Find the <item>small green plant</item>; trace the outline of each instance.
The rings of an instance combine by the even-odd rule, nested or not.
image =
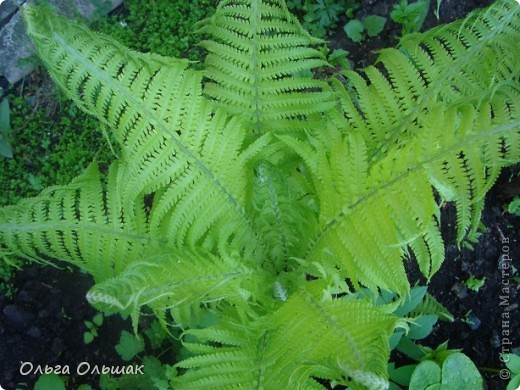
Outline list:
[[[426,287],[414,287],[411,291],[409,298],[393,312],[409,321],[409,329],[399,329],[390,339],[390,346],[416,362],[399,367],[392,363],[388,363],[388,376],[390,380],[390,389],[395,390],[403,388],[408,388],[412,390],[425,390],[431,388],[444,388],[439,386],[446,385],[463,388],[481,388],[482,380],[477,369],[470,359],[458,350],[449,350],[446,342],[434,349],[420,345],[418,341],[426,338],[432,331],[433,327],[438,320],[454,322],[453,315],[426,292]],[[388,294],[384,302],[388,303],[393,301],[393,297]]]
[[[10,115],[10,109],[8,99],[3,97],[3,91],[0,87],[0,156],[7,158],[13,158],[13,153],[12,148],[9,142],[9,133],[11,128]]]
[[[344,30],[349,38],[355,42],[361,42],[365,37],[365,32],[368,37],[374,37],[378,35],[384,28],[386,22],[386,18],[376,15],[371,15],[366,17],[363,21],[356,19],[351,20],[344,26]]]
[[[390,339],[390,348],[395,349],[416,362],[412,364],[398,367],[392,362],[388,364],[388,376],[390,380],[390,389],[395,390],[403,388],[408,388],[412,390],[425,390],[431,388],[442,388],[442,384],[465,389],[481,388],[482,380],[478,371],[470,359],[458,350],[449,350],[446,342],[434,349],[420,345],[418,341],[424,339],[431,334],[433,327],[439,320],[453,322],[453,315],[430,295],[426,286],[412,288],[410,295],[395,309],[393,313],[408,321],[408,327],[396,331]],[[388,292],[382,292],[374,301],[379,305],[391,305],[395,300],[395,295]]]
[[[447,350],[447,342],[435,349],[425,348],[424,346],[425,354],[418,365],[414,369],[410,379],[409,390],[443,389],[483,389],[483,383],[482,378],[478,370],[470,358],[456,350]]]
[[[156,319],[144,332],[144,334],[134,335],[126,331],[122,331],[119,342],[116,346],[116,350],[122,359],[130,363],[132,367],[137,367],[132,374],[123,375],[118,377],[107,374],[100,375],[99,385],[100,389],[105,390],[132,389],[152,389],[165,390],[170,389],[167,378],[176,376],[176,370],[171,366],[160,361],[159,358],[171,352],[175,355],[179,353],[180,343],[176,342],[171,336],[160,324]],[[145,350],[147,344],[156,356],[148,355],[140,356]],[[166,344],[165,349],[160,347]]]
[[[484,276],[481,280],[472,275],[465,282],[466,287],[471,290],[477,292],[484,286],[486,278]]]
[[[396,368],[393,363],[388,364],[389,376],[391,381],[390,390],[396,390],[404,388],[412,390],[441,389],[445,388],[476,389],[482,389],[482,378],[478,370],[472,361],[465,355],[458,350],[449,350],[447,341],[434,349],[415,344],[416,350],[411,354],[406,355],[418,362]]]
[[[136,355],[144,351],[145,344],[142,338],[132,334],[125,330],[121,332],[119,343],[114,347],[123,360],[128,361],[132,360]]]
[[[476,330],[480,327],[481,323],[481,321],[479,317],[471,310],[469,310],[461,319],[460,317],[460,321],[468,325],[472,330]]]
[[[88,330],[83,334],[83,339],[85,344],[90,344],[98,335],[98,329],[103,323],[104,317],[102,313],[97,313],[92,319],[92,321],[85,321],[84,323]]]
[[[10,104],[11,137],[15,157],[3,160],[0,169],[0,181],[3,186],[0,192],[0,205],[16,202],[21,198],[36,195],[41,189],[53,184],[64,184],[70,181],[96,157],[101,165],[109,163],[114,158],[106,143],[100,136],[100,122],[82,112],[61,93],[55,93],[50,86],[45,93],[29,90],[13,90],[8,96]],[[37,79],[50,81],[40,72],[32,76]]]
[[[64,379],[55,373],[50,373],[46,374],[42,374],[35,383],[34,390],[65,390],[66,388]]]
[[[348,56],[349,52],[345,50],[341,49],[336,49],[329,53],[327,58],[329,63],[333,66],[338,67],[343,70],[347,70],[351,69],[351,65],[348,59]]]
[[[334,29],[337,25],[340,15],[346,12],[347,8],[347,2],[343,0],[338,1],[334,0],[315,0],[311,1],[306,1],[303,8],[305,12],[303,19],[303,26],[312,34],[318,37],[324,37]],[[352,9],[352,3],[349,8]]]
[[[423,353],[421,347],[417,345],[417,341],[426,338],[431,332],[435,324],[440,320],[447,322],[453,322],[454,318],[452,314],[434,298],[431,294],[427,293],[427,286],[421,286],[412,288],[409,296],[395,309],[394,314],[408,321],[408,327],[405,329],[399,329],[394,333],[390,339],[390,348],[394,348],[415,360],[419,360]],[[386,293],[382,296],[384,300],[379,302],[385,302],[389,304],[395,300],[395,295]]]
[[[93,29],[110,35],[125,45],[141,52],[151,52],[166,56],[177,57],[181,56],[200,63],[202,51],[196,45],[198,39],[193,27],[196,23],[213,13],[218,0],[197,0],[193,1],[177,0],[125,0],[124,5],[126,12],[106,18],[97,19],[92,25]]]
[[[428,12],[430,0],[417,0],[416,2],[410,3],[406,0],[399,0],[399,2],[394,5],[390,16],[393,21],[402,25],[402,37],[410,33],[420,31]]]
[[[443,0],[436,0],[436,7],[434,11],[434,14],[437,19],[438,21],[440,17],[440,8],[442,4]]]
[[[520,216],[520,196],[517,196],[510,202],[507,208],[507,211],[511,214],[516,216]]]
[[[505,379],[510,378],[506,390],[518,390],[520,387],[520,355],[511,353],[509,354],[501,354],[501,359],[505,364],[509,372],[504,371],[500,378]]]

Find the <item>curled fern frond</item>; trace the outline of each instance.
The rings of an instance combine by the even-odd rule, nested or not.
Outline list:
[[[275,275],[287,268],[290,257],[300,257],[304,254],[300,239],[302,235],[308,236],[315,225],[314,216],[308,205],[299,196],[290,180],[290,176],[284,177],[281,171],[272,164],[265,160],[261,160],[255,163],[250,214],[254,216],[254,223],[257,231],[261,232],[269,247],[267,268],[272,270]]]
[[[176,307],[225,300],[232,301],[240,296],[239,292],[240,278],[247,277],[251,272],[230,259],[224,261],[208,253],[184,252],[171,251],[174,253],[164,253],[135,261],[116,277],[97,284],[88,292],[87,298],[92,305],[105,312],[118,312],[132,315],[135,330],[137,331],[137,321],[142,306],[148,306],[158,313],[159,318],[163,318],[165,311]]]

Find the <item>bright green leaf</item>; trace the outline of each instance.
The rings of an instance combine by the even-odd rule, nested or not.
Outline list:
[[[364,31],[364,26],[362,22],[356,19],[352,19],[354,20],[350,20],[344,27],[344,30],[349,38],[355,42],[359,42],[363,39],[362,35],[363,29]]]
[[[387,19],[383,17],[376,15],[369,15],[364,21],[364,26],[367,32],[368,36],[373,37],[378,35],[384,28]]]
[[[12,149],[5,136],[5,134],[1,133],[0,134],[0,155],[8,158],[12,158],[13,154]]]
[[[409,388],[411,390],[423,390],[427,388],[431,385],[439,384],[441,381],[441,368],[434,362],[429,360],[422,362],[417,366],[412,375]]]
[[[502,354],[502,361],[504,361],[507,367],[512,373],[516,374],[520,374],[520,356],[515,354]]]
[[[414,323],[410,326],[410,330],[407,336],[411,339],[419,340],[424,338],[428,336],[431,332],[433,327],[438,320],[438,316],[433,314],[427,315],[422,315],[414,319]]]
[[[118,344],[114,347],[123,360],[128,361],[132,359],[136,355],[144,350],[144,341],[133,335],[127,331],[123,330]]]
[[[472,361],[465,355],[461,353],[456,353],[449,356],[444,362],[442,368],[442,385],[443,390],[477,389],[482,389],[483,384],[482,382],[482,378],[478,370]]]
[[[34,389],[37,390],[65,390],[66,388],[64,383],[62,379],[58,375],[54,373],[44,374],[39,377],[35,384]]]
[[[3,99],[0,103],[0,132],[6,134],[10,129],[10,112],[9,103],[7,99]]]
[[[515,375],[508,384],[506,388],[506,390],[518,390],[520,387],[520,375]]]

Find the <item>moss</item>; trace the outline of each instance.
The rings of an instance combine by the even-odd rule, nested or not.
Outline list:
[[[11,108],[11,125],[10,142],[13,147],[14,157],[10,159],[4,159],[0,168],[0,181],[3,191],[0,192],[0,205],[12,204],[23,198],[37,195],[45,187],[67,183],[84,170],[95,156],[100,163],[109,162],[114,158],[102,133],[98,121],[83,113],[59,91],[53,88],[47,76],[41,71],[36,71],[23,82],[28,85],[21,85],[12,91],[8,97]],[[184,57],[197,61],[201,59],[202,52],[194,43],[198,41],[194,27],[195,23],[213,13],[218,0],[197,0],[190,2],[179,0],[127,0],[122,8],[111,16],[97,19],[91,27],[112,36],[124,44],[138,51],[155,53],[167,56]]]
[[[198,41],[194,24],[212,14],[216,8],[217,0],[197,0],[189,2],[182,0],[129,0],[124,2],[124,8],[117,14],[111,17],[99,20],[93,23],[92,28],[110,34],[125,45],[141,52],[153,52],[161,55],[188,58],[197,62],[201,57],[201,50],[195,45]]]
[[[48,98],[29,92],[22,94],[18,91],[14,91],[8,97],[11,107],[11,129],[10,138],[14,155],[12,159],[4,159],[2,169],[0,169],[0,181],[4,187],[0,195],[0,204],[12,204],[24,197],[37,195],[41,189],[51,185],[68,183],[90,163],[96,154],[101,161],[112,159],[107,143],[99,129],[99,122],[84,114],[60,94],[52,94]]]

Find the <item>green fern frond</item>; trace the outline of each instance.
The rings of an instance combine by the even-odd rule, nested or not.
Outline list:
[[[317,377],[334,380],[344,384],[349,383],[347,370],[373,375],[386,384],[386,356],[388,352],[387,344],[382,342],[393,330],[397,323],[396,318],[363,301],[341,300],[322,302],[315,298],[311,292],[296,292],[276,312],[245,327],[233,319],[207,329],[191,330],[186,333],[207,344],[186,344],[187,348],[198,354],[180,363],[178,367],[191,369],[173,382],[174,388],[184,388],[199,389],[213,387],[225,389],[243,385],[249,388],[289,388],[306,389],[323,388],[312,378]],[[199,347],[199,345],[217,345],[222,347]],[[302,345],[303,338],[309,341]]]
[[[435,116],[438,123],[455,127],[455,130],[447,134],[439,134],[435,137],[425,138],[423,149],[429,152],[424,160],[427,164],[427,173],[432,184],[445,200],[454,201],[457,209],[457,238],[460,243],[470,227],[470,237],[474,234],[480,220],[484,196],[497,179],[500,168],[518,160],[520,153],[518,146],[520,139],[520,120],[518,100],[514,101],[505,100],[500,96],[495,96],[492,101],[482,103],[476,111],[472,105],[446,111],[437,111]]]
[[[244,151],[245,129],[237,118],[231,118],[220,110],[216,110],[201,96],[202,73],[187,69],[187,62],[132,52],[107,38],[91,32],[61,17],[53,16],[46,10],[31,7],[24,11],[29,34],[35,42],[40,55],[54,79],[81,108],[95,116],[111,128],[122,149],[122,166],[118,176],[117,187],[125,212],[130,213],[142,206],[142,197],[156,191],[158,195],[151,214],[152,233],[159,233],[172,243],[193,245],[207,239],[211,227],[232,223],[245,248],[255,247],[259,238],[253,230],[252,223],[244,211],[247,162],[244,157],[254,158],[253,150],[261,150],[269,141],[268,136],[260,139]],[[211,242],[218,242],[220,233],[214,231]],[[194,218],[210,209],[204,219]]]
[[[352,127],[366,133],[369,159],[374,161],[383,157],[392,144],[405,142],[411,135],[424,136],[422,121],[430,106],[438,102],[450,105],[466,103],[478,104],[505,89],[517,84],[520,67],[515,55],[517,51],[519,7],[513,0],[497,2],[484,12],[475,13],[466,19],[433,29],[425,33],[407,35],[401,40],[399,49],[386,49],[381,51],[376,64],[363,70],[362,74],[350,71],[344,73],[347,78],[345,89],[337,82],[333,83],[334,89],[338,91],[345,116]]]
[[[481,104],[477,109],[470,105],[456,106],[451,109],[439,104],[424,115],[425,137],[403,146],[398,145],[387,151],[386,157],[369,168],[362,163],[364,145],[351,134],[336,140],[336,146],[326,155],[321,147],[312,154],[311,147],[301,148],[296,140],[288,141],[300,152],[314,174],[315,187],[328,189],[325,196],[319,196],[321,209],[319,233],[311,243],[306,257],[324,262],[331,261],[341,266],[347,277],[373,289],[382,288],[403,292],[407,291],[408,283],[400,260],[409,245],[414,251],[422,273],[429,278],[438,270],[444,257],[444,249],[440,235],[437,207],[431,185],[446,199],[455,202],[458,213],[459,241],[463,238],[470,227],[476,226],[479,219],[483,197],[495,180],[501,167],[519,159],[520,154],[518,149],[520,121],[518,115],[518,100],[513,101],[496,94],[490,102]],[[359,186],[349,186],[349,174]],[[449,134],[439,130],[449,127],[453,129]],[[349,147],[352,142],[356,149]]]
[[[409,317],[414,317],[420,315],[425,315],[432,314],[436,315],[441,319],[446,321],[453,322],[454,318],[452,314],[430,294],[426,293],[424,297],[420,303],[409,315]]]
[[[240,299],[239,289],[240,279],[248,276],[252,272],[231,259],[224,261],[208,253],[199,253],[185,251],[178,253],[164,253],[135,261],[116,277],[97,284],[88,292],[87,298],[92,305],[105,312],[118,312],[131,314],[134,322],[134,327],[137,331],[137,320],[142,306],[148,306],[158,313],[163,312],[174,307],[226,300]],[[162,318],[162,314],[157,315]]]
[[[201,32],[209,35],[210,39],[200,43],[209,51],[205,63],[205,74],[210,80],[205,84],[204,93],[234,115],[242,115],[247,119],[255,133],[260,134],[270,131],[280,131],[297,130],[309,126],[302,119],[328,110],[334,106],[334,99],[326,83],[307,77],[295,77],[303,72],[327,65],[322,53],[313,47],[321,41],[311,37],[288,11],[284,1],[272,0],[235,1],[227,0],[221,2],[217,12],[202,28]]]
[[[265,266],[275,274],[287,268],[289,257],[300,257],[304,254],[301,242],[301,236],[311,236],[314,225],[314,215],[308,204],[302,201],[303,194],[296,193],[289,176],[284,177],[281,171],[267,161],[261,160],[254,165],[255,174],[253,179],[251,208],[250,215],[254,215],[254,222],[257,231],[261,232],[269,247],[268,260],[270,264]]]
[[[116,161],[111,168],[105,189],[102,183],[96,163],[91,164],[85,172],[68,185],[51,187],[42,192],[38,197],[27,199],[14,206],[0,208],[0,243],[11,251],[30,260],[43,261],[54,259],[70,262],[94,276],[97,281],[102,281],[119,273],[130,263],[141,258],[148,248],[166,244],[159,239],[149,237],[144,208],[129,215],[125,213],[115,192],[107,190],[114,188],[119,166]]]
[[[131,314],[135,328],[142,306],[149,306],[165,325],[168,312],[182,330],[189,357],[176,365],[179,375],[171,380],[174,388],[322,389],[318,378],[358,389],[387,387],[388,338],[400,324],[388,305],[380,307],[351,290],[387,290],[400,297],[410,290],[402,259],[413,253],[423,274],[429,279],[439,268],[445,256],[440,227],[440,201],[456,203],[458,240],[475,236],[485,195],[504,166],[520,161],[519,62],[514,49],[519,37],[518,11],[512,0],[503,0],[463,21],[404,39],[399,50],[383,50],[376,65],[361,72],[343,72],[346,79],[320,80],[301,75],[326,64],[316,45],[322,44],[303,31],[281,0],[225,0],[201,30],[210,36],[203,44],[208,51],[205,71],[191,70],[187,61],[139,54],[41,8],[27,7],[24,11],[28,31],[53,78],[79,106],[111,130],[121,149],[121,159],[112,165],[105,184],[95,164],[68,186],[54,187],[18,205],[0,209],[0,256],[12,253],[40,260],[59,259],[78,265],[97,279],[87,298],[102,311]]]

